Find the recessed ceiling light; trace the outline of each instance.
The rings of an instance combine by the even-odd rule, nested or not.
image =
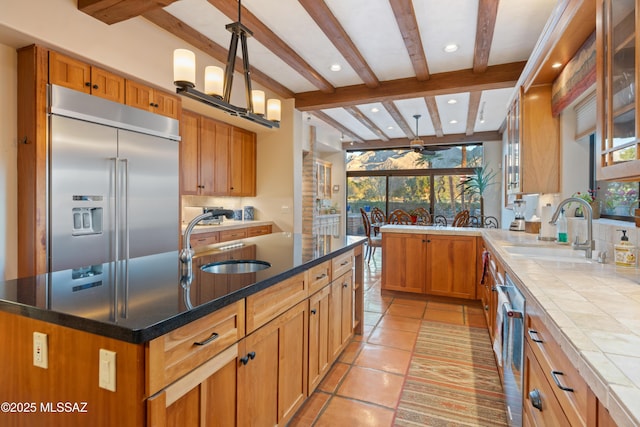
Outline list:
[[[444,47],[444,51],[448,53],[452,53],[458,50],[458,45],[456,44],[449,44]]]
[[[557,62],[553,64],[552,63],[552,68],[558,68],[562,67],[563,64],[558,62]]]
[[[341,65],[336,63],[337,64],[333,64],[330,66],[330,70],[336,72],[341,70]]]
[[[456,104],[457,102],[457,100],[452,98],[448,100],[447,103],[450,104]]]
[[[450,120],[449,123],[452,124],[457,124],[458,122],[457,120],[453,119],[454,120]]]
[[[374,113],[380,112],[379,111],[379,109],[375,107],[373,107],[372,109],[371,107],[371,112]]]
[[[388,125],[387,130],[392,130],[395,128],[393,126],[389,126]]]

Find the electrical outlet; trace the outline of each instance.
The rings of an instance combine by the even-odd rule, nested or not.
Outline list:
[[[33,332],[33,365],[44,369],[48,369],[48,349],[47,334],[42,333],[38,332]]]
[[[116,353],[105,349],[99,349],[99,387],[115,392],[116,390]]]

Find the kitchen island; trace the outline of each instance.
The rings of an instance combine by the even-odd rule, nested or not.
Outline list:
[[[0,283],[0,338],[10,351],[3,351],[0,360],[5,368],[0,375],[0,401],[13,403],[10,410],[0,413],[1,425],[156,425],[192,425],[213,425],[211,421],[243,425],[249,416],[273,424],[286,422],[308,397],[311,371],[322,375],[362,325],[362,237],[320,236],[277,233],[202,247],[196,254],[192,278],[180,278],[177,251],[119,262],[97,265]],[[201,264],[240,259],[262,260],[272,265],[261,271],[239,274],[206,274],[198,268]],[[319,292],[326,297],[322,310],[309,308]],[[70,402],[70,411],[55,411],[59,402]],[[44,339],[34,340],[34,331],[47,335]],[[334,332],[318,336],[318,330]]]
[[[574,250],[567,246],[537,241],[537,235],[496,229],[488,229],[389,225],[382,227],[383,239],[387,236],[436,236],[440,235],[480,237],[484,246],[501,266],[502,273],[509,275],[526,298],[526,336],[525,351],[527,363],[532,366],[539,362],[546,374],[544,356],[549,356],[552,363],[568,362],[567,370],[575,370],[577,378],[584,386],[575,386],[575,392],[558,391],[553,381],[547,394],[542,393],[542,412],[533,407],[531,394],[541,391],[526,377],[530,369],[525,365],[524,393],[525,409],[538,425],[554,425],[536,418],[539,414],[551,412],[551,401],[559,400],[564,423],[555,425],[610,425],[598,417],[612,420],[618,426],[640,426],[640,301],[640,269],[616,267],[612,260],[604,264],[585,258],[584,251]],[[479,265],[478,278],[482,277],[482,265]],[[412,265],[429,264],[413,260]],[[557,381],[568,381],[569,375]],[[467,264],[477,260],[466,259]],[[537,350],[546,345],[549,349]],[[387,254],[383,250],[383,261]]]

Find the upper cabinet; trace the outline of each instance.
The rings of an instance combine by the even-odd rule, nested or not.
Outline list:
[[[180,102],[177,96],[160,91],[134,81],[126,80],[126,90],[125,103],[130,106],[142,109],[176,119],[179,117]]]
[[[186,110],[182,112],[181,123],[180,176],[181,194],[186,195],[219,196],[256,196],[256,134]]]
[[[513,102],[509,110],[507,120],[507,149],[505,175],[506,188],[507,194],[526,193],[556,193],[560,191],[560,136],[559,119],[553,116],[551,110],[551,85],[531,86],[526,93],[521,89],[519,95]]]
[[[607,180],[630,180],[640,178],[640,171],[638,115],[638,99],[635,94],[639,70],[636,59],[640,53],[638,46],[638,33],[636,29],[636,12],[640,0],[598,0],[597,19],[598,80],[597,96],[598,108],[598,135],[600,154],[598,164],[598,179]]]
[[[327,200],[332,198],[332,164],[321,160],[316,160],[317,193],[316,198],[318,199]]]
[[[125,78],[61,54],[54,51],[50,51],[49,56],[49,79],[50,83],[58,85],[97,96],[117,102],[124,103],[125,99]]]

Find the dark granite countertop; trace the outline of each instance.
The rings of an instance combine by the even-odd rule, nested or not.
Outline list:
[[[317,236],[282,232],[208,246],[194,257],[193,279],[188,287],[181,285],[177,251],[131,259],[126,263],[122,261],[0,282],[0,310],[133,343],[144,343],[225,306],[266,288],[363,243],[365,238],[358,236]],[[256,259],[269,262],[271,267],[255,273],[221,275],[201,272],[199,266],[208,263],[228,259]]]

